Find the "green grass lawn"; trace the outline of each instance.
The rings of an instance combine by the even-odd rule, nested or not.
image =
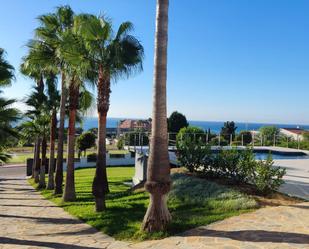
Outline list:
[[[29,158],[33,158],[33,152],[26,152],[18,151],[14,151],[12,157],[8,162],[9,164],[20,163],[26,163],[26,159]],[[112,154],[125,154],[129,153],[128,151],[124,150],[109,150],[109,153]],[[86,153],[86,155],[92,154],[97,152],[94,150],[88,150]],[[64,158],[66,158],[67,157],[67,153],[64,153]],[[77,152],[75,155],[75,158],[79,157],[78,156]],[[47,153],[47,158],[49,155],[49,153]],[[57,156],[57,152],[56,155],[54,156]],[[83,154],[82,156],[84,156]]]
[[[77,217],[101,231],[120,240],[140,240],[161,238],[179,233],[198,226],[204,225],[249,211],[257,208],[257,204],[251,197],[236,191],[205,180],[196,178],[182,174],[175,174],[172,176],[173,180],[173,187],[170,193],[168,203],[173,219],[166,233],[147,234],[140,232],[140,226],[147,208],[149,195],[142,190],[132,192],[128,186],[123,183],[126,181],[130,181],[134,173],[134,167],[111,167],[107,170],[111,193],[107,197],[107,210],[101,213],[95,213],[94,207],[93,197],[91,193],[91,186],[94,173],[94,169],[80,169],[76,170],[76,181],[77,202],[63,203],[61,197],[53,197],[52,191],[44,190],[41,192],[46,198],[54,202],[65,209],[69,213]],[[29,181],[33,184],[33,180]]]

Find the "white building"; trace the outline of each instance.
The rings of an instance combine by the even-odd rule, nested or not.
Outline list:
[[[309,132],[303,129],[297,128],[280,128],[280,134],[287,136],[294,139],[296,141],[302,141],[304,139],[303,134]]]

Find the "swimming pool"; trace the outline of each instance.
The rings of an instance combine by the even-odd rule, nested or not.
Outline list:
[[[269,151],[254,151],[255,157],[258,160],[266,160],[269,154],[271,154],[272,158],[272,159],[276,160],[291,159],[309,159],[309,157],[307,154],[300,152],[287,152]]]

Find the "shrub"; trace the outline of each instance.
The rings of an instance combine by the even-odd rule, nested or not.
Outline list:
[[[200,140],[200,142],[204,142],[205,145],[206,143],[206,133],[201,128],[197,127],[190,126],[188,127],[181,128],[176,137],[176,143],[182,140],[182,139],[189,138],[193,141],[196,140]]]
[[[87,161],[92,162],[96,162],[97,160],[97,154],[96,153],[92,153],[88,155],[87,156]]]
[[[174,133],[178,133],[179,132],[181,128],[186,127],[189,125],[186,118],[183,114],[176,111],[172,113],[168,119],[168,132]]]
[[[195,140],[190,136],[185,136],[181,138],[180,140],[177,134],[177,140],[176,144],[177,148],[177,158],[179,162],[183,165],[191,172],[202,170],[203,170],[208,163],[208,160],[210,154],[211,156],[211,151],[210,146],[207,145],[199,139]]]
[[[282,168],[278,167],[273,167],[274,162],[273,161],[271,156],[270,154],[266,161],[262,161],[262,160],[257,162],[254,175],[253,182],[259,192],[263,194],[269,194],[267,193],[277,190],[284,183],[283,179],[282,179],[286,172],[286,170]]]
[[[257,162],[256,161],[255,156],[252,149],[251,148],[247,148],[244,150],[239,152],[240,154],[240,159],[237,166],[238,172],[238,181],[240,182],[249,183],[253,181],[254,172],[256,167]]]
[[[230,141],[232,135],[232,140],[235,136],[235,133],[237,129],[237,127],[236,127],[234,122],[232,121],[229,121],[225,122],[223,127],[221,129],[221,133],[220,133],[226,141]]]
[[[252,135],[250,131],[241,131],[237,137],[237,139],[242,145],[242,141],[244,146],[245,146],[251,143],[252,141]]]
[[[125,144],[129,145],[130,146],[145,146],[149,145],[149,140],[148,133],[143,131],[139,131],[138,129],[133,132],[125,133],[124,140],[125,138]]]
[[[125,154],[109,154],[110,158],[125,158]]]
[[[280,132],[279,128],[275,126],[262,126],[259,130],[263,140],[263,144],[269,146],[273,144],[274,140],[274,136],[278,136]]]
[[[226,150],[221,150],[216,154],[212,152],[209,145],[206,146],[200,139],[194,140],[189,135],[181,140],[179,140],[177,144],[178,154],[178,161],[191,172],[196,172],[203,175],[205,177],[219,177],[228,179],[235,183],[243,182],[244,183],[253,184],[260,193],[265,194],[278,189],[283,182],[282,178],[285,174],[285,169],[277,168],[273,167],[273,161],[270,156],[266,161],[257,161],[252,149],[248,148],[240,151],[236,149]]]
[[[219,137],[215,137],[211,139],[209,144],[213,146],[226,146],[230,143],[227,141],[222,137],[221,136],[219,141]]]
[[[221,150],[217,155],[215,159],[214,167],[219,174],[224,177],[233,179],[234,180],[237,178],[238,174],[238,164],[240,160],[240,154],[236,149],[232,149],[230,150]]]
[[[119,138],[119,140],[117,142],[117,146],[118,150],[122,150],[124,147],[124,139],[123,138]]]
[[[94,134],[91,132],[87,132],[83,133],[78,137],[76,141],[76,145],[78,149],[78,154],[80,158],[81,152],[85,152],[83,153],[86,154],[86,150],[94,146],[95,146],[95,142],[96,138]]]

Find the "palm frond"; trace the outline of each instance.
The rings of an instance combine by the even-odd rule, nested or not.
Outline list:
[[[0,87],[3,86],[7,86],[11,84],[12,80],[14,80],[15,79],[14,74],[14,67],[6,61],[5,56],[5,52],[1,47],[0,49]]]

